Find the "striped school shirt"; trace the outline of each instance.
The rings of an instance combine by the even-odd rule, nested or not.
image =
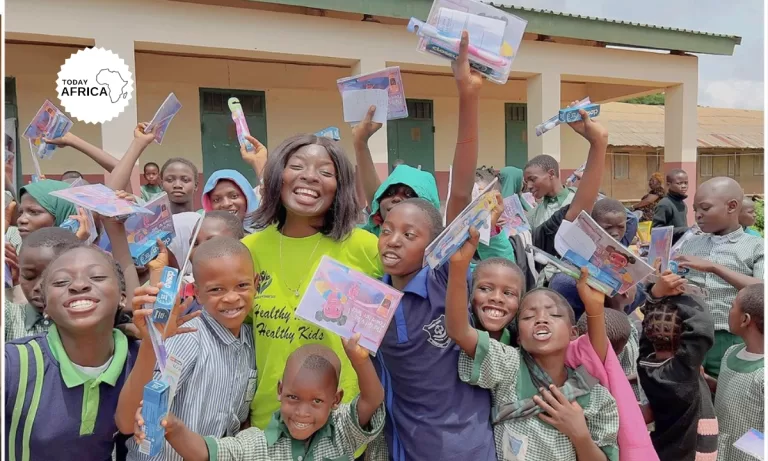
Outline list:
[[[175,396],[169,411],[178,417],[192,432],[217,438],[233,436],[238,433],[242,423],[247,420],[256,385],[256,374],[253,332],[251,325],[242,325],[238,338],[232,332],[219,323],[203,308],[201,316],[188,322],[185,326],[196,328],[196,332],[176,336],[165,342],[168,354],[178,357],[183,364]],[[126,444],[129,452],[128,461],[183,461],[167,442],[162,453],[154,457],[139,453],[137,444],[131,438]],[[155,379],[159,379],[161,373],[156,368]]]

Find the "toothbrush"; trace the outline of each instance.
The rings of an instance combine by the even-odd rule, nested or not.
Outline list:
[[[254,147],[245,137],[246,135],[250,136],[250,134],[242,108],[238,98],[233,97],[228,100],[228,106],[231,112],[233,120],[236,126],[237,134],[240,145],[245,147],[246,151],[253,151]]]
[[[441,33],[437,28],[422,21],[412,17],[408,23],[407,30],[420,36],[439,40],[449,44],[458,50],[460,46],[460,39],[446,36]],[[509,64],[509,60],[505,58],[478,48],[470,43],[468,49],[469,54],[482,60],[488,64],[498,66],[504,67]]]

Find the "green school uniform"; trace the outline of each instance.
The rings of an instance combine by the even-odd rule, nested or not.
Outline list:
[[[459,359],[459,375],[461,380],[490,390],[494,407],[536,395],[538,392],[518,350],[490,339],[487,332],[478,331],[478,341],[474,360],[462,352]],[[550,460],[565,461],[578,461],[574,447],[569,438],[537,417],[507,419],[493,428],[498,459],[526,461]],[[596,383],[589,393],[576,399],[583,409],[592,439],[611,461],[618,461],[619,455],[617,438],[619,425],[618,409],[615,401],[606,388]]]
[[[733,447],[734,443],[751,428],[764,433],[764,358],[758,357],[753,360],[747,360],[738,356],[745,348],[744,343],[730,347],[723,356],[715,400],[715,410],[719,426],[718,449],[718,460],[727,461],[754,461],[753,457]]]
[[[275,412],[265,430],[253,427],[240,432],[234,437],[219,439],[204,437],[208,449],[209,459],[221,461],[258,461],[267,459],[273,461],[339,461],[346,460],[353,461],[356,450],[377,438],[384,428],[385,418],[384,403],[375,412],[367,428],[360,427],[357,411],[358,396],[349,404],[344,404],[332,411],[326,424],[315,433],[308,444],[292,438],[279,410]]]

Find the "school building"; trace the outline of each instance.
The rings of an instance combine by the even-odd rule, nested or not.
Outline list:
[[[610,196],[628,202],[638,201],[648,190],[648,179],[653,173],[664,169],[665,147],[665,106],[638,105],[614,102],[602,106],[599,120],[609,129],[609,154],[606,159],[605,172],[602,182],[602,190]],[[696,169],[687,169],[690,180],[700,183],[716,176],[729,176],[739,182],[747,195],[762,195],[764,191],[764,111],[699,107],[696,137],[698,155]]]
[[[136,89],[124,114],[101,126],[76,122],[72,132],[118,156],[129,146],[136,121],[148,121],[171,91],[184,106],[169,128],[162,145],[151,145],[140,161],[162,163],[170,157],[184,156],[199,166],[202,180],[218,168],[232,167],[247,171],[239,158],[234,127],[225,101],[233,94],[243,102],[251,132],[273,150],[287,136],[334,126],[341,128],[342,144],[351,155],[351,128],[343,122],[342,103],[335,82],[340,78],[395,66],[401,67],[410,117],[391,122],[371,139],[370,147],[381,176],[398,159],[434,172],[444,198],[456,137],[458,99],[448,61],[416,51],[417,37],[405,29],[410,16],[426,19],[433,0],[197,0],[181,1],[159,0],[7,0],[6,7],[6,117],[16,117],[22,131],[46,98],[56,103],[56,74],[67,58],[82,47],[104,47],[120,55],[132,71]],[[663,91],[667,94],[661,129],[653,147],[666,146],[659,158],[662,168],[697,169],[698,54],[731,55],[742,38],[524,8],[496,1],[495,6],[528,20],[526,34],[505,86],[486,82],[480,98],[480,165],[523,165],[527,159],[544,152],[559,159],[565,176],[583,163],[589,145],[571,130],[558,128],[538,138],[533,128],[571,101],[587,97],[600,104]],[[75,168],[96,181],[102,173],[99,167],[68,148],[40,164],[43,172],[51,175]],[[22,170],[26,177],[34,170],[27,146],[21,146]]]

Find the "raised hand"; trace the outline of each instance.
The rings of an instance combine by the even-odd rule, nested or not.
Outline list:
[[[247,151],[244,145],[240,147],[240,153],[243,160],[247,163],[251,165],[255,162],[262,158],[266,161],[268,154],[267,148],[259,141],[252,136],[246,134],[245,138],[253,145],[254,149],[253,151]]]
[[[17,202],[14,200],[7,204],[5,211],[5,220],[3,224],[3,230],[5,234],[8,229],[12,224],[14,220],[15,216],[15,212],[17,207]]]
[[[469,31],[463,30],[461,38],[458,58],[451,63],[454,76],[460,96],[477,96],[483,84],[483,77],[478,73],[470,69],[468,48],[469,42]]]
[[[362,143],[366,144],[372,135],[376,133],[383,125],[382,123],[373,122],[372,119],[376,110],[376,106],[371,106],[363,120],[352,128],[353,138],[354,143]]]
[[[51,139],[47,138],[43,138],[43,141],[48,144],[52,144],[61,147],[68,147],[72,146],[73,142],[76,138],[74,134],[67,132],[62,136],[58,138]]]
[[[144,122],[140,122],[134,130],[134,139],[144,144],[145,147],[152,143],[155,139],[156,132],[158,127],[156,124],[149,133],[145,133],[148,123]]]
[[[472,226],[469,230],[470,238],[450,257],[450,264],[467,265],[467,267],[472,260],[476,252],[479,241],[479,233],[477,229]]]
[[[607,143],[608,139],[608,132],[606,128],[598,122],[591,119],[585,110],[580,109],[581,120],[574,122],[568,124],[572,129],[583,137],[592,144],[595,144],[601,142]],[[567,107],[572,107],[578,103],[578,101],[574,101]]]
[[[491,227],[492,229],[497,226],[501,226],[500,218],[504,210],[504,204],[502,196],[498,190],[494,192],[495,203],[491,213]]]
[[[359,341],[361,336],[360,333],[356,333],[353,337],[349,339],[341,338],[345,351],[350,361],[354,365],[360,365],[370,358],[369,351],[359,345]]]
[[[145,306],[152,306],[157,299],[157,295],[162,287],[163,283],[158,283],[154,286],[148,285],[136,288],[132,299],[133,315],[133,322],[139,332],[141,339],[146,339],[150,336],[148,330],[153,310],[152,308],[145,308]],[[183,327],[184,324],[200,315],[200,311],[185,315],[181,315],[190,305],[193,298],[189,298],[181,302],[177,301],[171,312],[167,324],[154,324],[155,328],[162,333],[163,340],[179,334],[189,333],[197,330],[195,328],[187,327]]]
[[[580,278],[577,284],[577,290],[581,299],[585,306],[586,313],[591,316],[603,314],[604,310],[605,297],[604,293],[594,289],[588,285],[589,270],[584,266],[581,270]]]
[[[162,240],[158,238],[156,241],[158,246],[158,255],[146,265],[150,272],[150,280],[160,280],[162,272],[165,267],[169,265],[169,254],[166,246]],[[184,274],[179,274],[180,278]]]
[[[69,216],[69,218],[77,221],[79,225],[78,229],[74,235],[81,241],[86,241],[90,236],[88,225],[89,224],[88,219],[86,212],[82,207],[78,207],[78,214]]]

